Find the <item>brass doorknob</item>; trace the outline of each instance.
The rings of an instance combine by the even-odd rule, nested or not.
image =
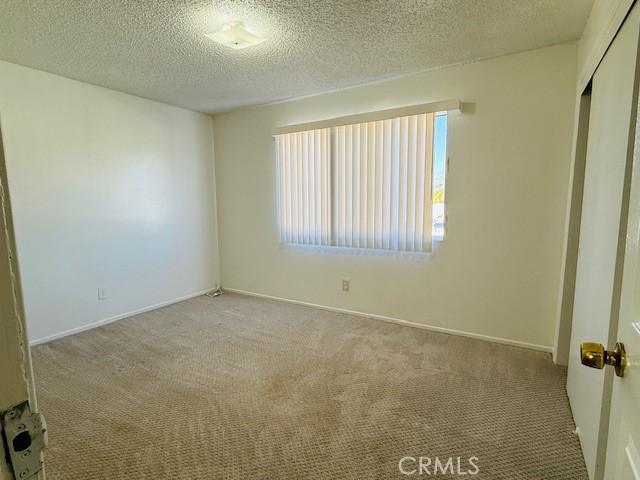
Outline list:
[[[581,344],[580,349],[581,363],[586,366],[591,368],[602,369],[607,365],[613,366],[615,370],[616,375],[620,377],[624,377],[625,372],[627,365],[627,358],[624,344],[617,342],[614,350],[606,350],[601,343],[586,342]]]

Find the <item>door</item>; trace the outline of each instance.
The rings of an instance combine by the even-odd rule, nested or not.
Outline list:
[[[580,343],[590,341],[611,346],[617,335],[625,241],[632,156],[631,128],[635,123],[633,115],[637,74],[638,41],[640,34],[640,8],[636,5],[616,36],[595,73],[592,82],[591,105],[575,290],[573,319],[567,389],[590,479],[602,479],[604,474],[612,386],[614,373],[609,369],[603,372],[581,366]]]
[[[616,376],[614,380],[610,419],[610,424],[606,463],[606,479],[619,480],[640,480],[640,262],[640,120],[636,107],[635,142],[632,172],[632,178],[625,254],[624,258],[619,322],[617,340],[625,346],[627,357],[626,370],[623,377]]]
[[[0,422],[4,439],[0,443],[0,480],[27,479],[44,479],[44,470],[39,470],[43,459],[39,448],[45,444],[41,420],[37,414],[29,415],[29,410],[34,413],[36,408],[30,352],[26,332],[19,273],[15,254],[16,250],[15,245],[2,137],[0,129],[0,367]],[[21,420],[16,427],[27,430],[30,435],[18,434],[13,421],[8,420],[9,409],[15,420]],[[29,409],[11,409],[29,401]],[[7,458],[15,459],[18,453],[21,458],[19,462],[7,462]],[[12,450],[8,456],[7,447]]]

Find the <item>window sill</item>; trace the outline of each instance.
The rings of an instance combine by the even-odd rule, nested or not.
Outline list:
[[[326,253],[347,255],[360,256],[373,256],[388,257],[411,258],[424,258],[433,256],[436,252],[439,244],[444,242],[444,237],[433,237],[433,248],[429,252],[411,251],[403,251],[380,249],[360,248],[325,245],[309,245],[305,244],[279,243],[281,249],[310,253]]]

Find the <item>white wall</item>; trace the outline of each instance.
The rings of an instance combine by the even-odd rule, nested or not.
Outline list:
[[[211,117],[0,61],[0,125],[4,139],[30,340],[36,341],[132,311],[211,288],[218,281],[213,154]],[[97,287],[107,288],[107,300],[97,301]]]
[[[577,56],[577,43],[571,43],[283,103],[244,109],[215,116],[214,123],[222,283],[226,287],[397,318],[418,323],[550,348],[553,343],[556,308],[558,299],[571,148]],[[355,113],[446,99],[460,99],[466,103],[466,113],[450,116],[449,150],[452,166],[447,185],[448,236],[432,255],[423,257],[319,251],[279,246],[276,216],[275,166],[271,131],[273,127]],[[351,278],[351,293],[341,293],[341,277]]]

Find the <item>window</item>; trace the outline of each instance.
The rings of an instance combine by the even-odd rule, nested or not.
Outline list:
[[[433,220],[432,237],[439,239],[444,239],[446,218],[445,205],[445,188],[447,168],[447,113],[441,113],[436,115],[435,119],[434,134],[433,161],[433,183],[432,187],[433,195]]]
[[[339,122],[336,126],[303,129],[277,134],[275,143],[278,172],[279,214],[280,239],[283,243],[401,251],[429,252],[434,238],[443,237],[445,219],[444,198],[446,159],[447,114],[427,112],[354,123]]]

